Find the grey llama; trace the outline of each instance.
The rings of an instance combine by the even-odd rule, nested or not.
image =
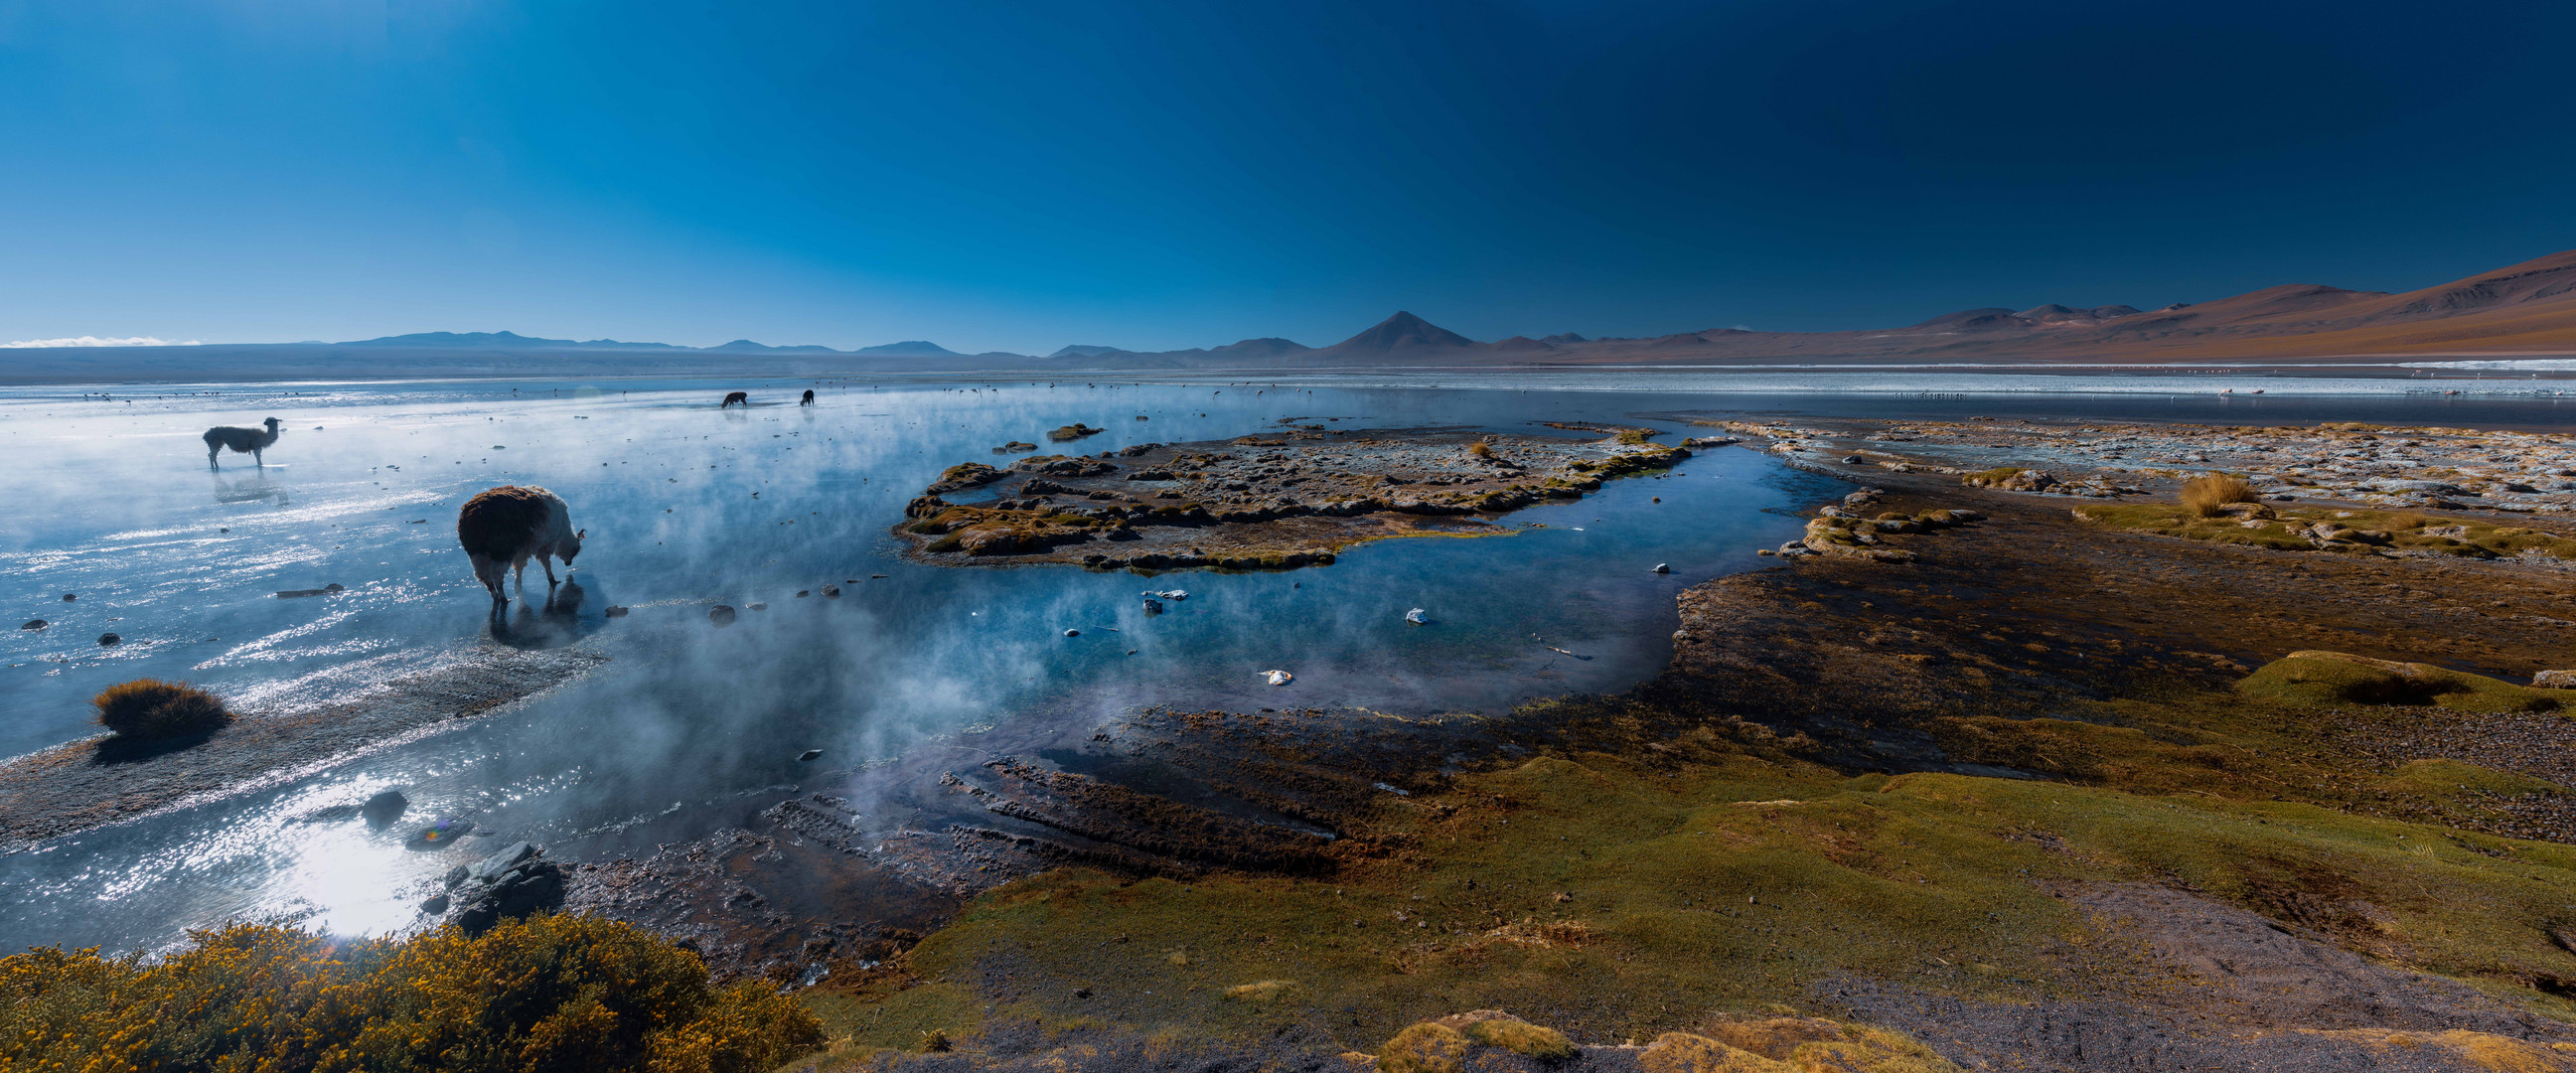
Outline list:
[[[228,447],[234,452],[254,454],[255,466],[264,464],[262,453],[266,447],[274,444],[279,437],[282,421],[271,416],[263,421],[264,429],[221,426],[207,430],[202,438],[207,447],[210,468],[220,468],[216,458],[221,450]]]

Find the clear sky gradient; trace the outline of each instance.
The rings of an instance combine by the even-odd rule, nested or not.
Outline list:
[[[1048,351],[1070,342],[1171,349],[1274,334],[1321,346],[1402,308],[1479,339],[1525,334],[1641,335],[1733,325],[1796,330],[1896,325],[1971,306],[2191,302],[2285,281],[2405,290],[2576,245],[2576,112],[2567,83],[2576,4],[2329,3],[1526,0],[1477,3],[764,3],[742,0],[0,0],[0,341],[91,335],[252,343],[447,330],[714,344],[735,338],[848,347],[924,337],[960,350]]]

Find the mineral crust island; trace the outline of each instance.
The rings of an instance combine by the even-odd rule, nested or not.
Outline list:
[[[1331,563],[1337,550],[1362,541],[1405,536],[1478,536],[1511,532],[1489,518],[1551,499],[1576,500],[1608,479],[1669,469],[1692,454],[1686,447],[1650,443],[1650,430],[1556,425],[1598,439],[1487,433],[1455,428],[1343,431],[1307,424],[1226,441],[1138,445],[1090,456],[1046,455],[1020,458],[1005,468],[970,462],[951,467],[906,507],[907,520],[895,528],[922,561],[952,566],[1049,562],[1144,570],[1183,568],[1286,569]],[[985,495],[984,488],[1017,480],[988,498],[953,503],[947,496]],[[1699,447],[1734,442],[1721,438],[1690,441]]]

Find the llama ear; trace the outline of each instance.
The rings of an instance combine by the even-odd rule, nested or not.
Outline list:
[[[577,531],[575,536],[576,540],[586,539],[586,529],[582,529]]]

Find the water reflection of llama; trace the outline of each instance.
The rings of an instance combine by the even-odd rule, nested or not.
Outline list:
[[[239,480],[230,480],[218,473],[211,474],[215,501],[220,504],[230,504],[252,502],[270,502],[278,506],[289,505],[291,492],[288,486],[269,481],[263,472],[254,470],[250,476]]]
[[[515,615],[510,612],[510,605],[495,602],[487,622],[490,636],[497,643],[520,649],[545,649],[562,647],[580,639],[596,628],[598,623],[583,621],[581,610],[588,593],[578,581],[569,578],[551,587],[542,605],[526,599],[517,602]]]

